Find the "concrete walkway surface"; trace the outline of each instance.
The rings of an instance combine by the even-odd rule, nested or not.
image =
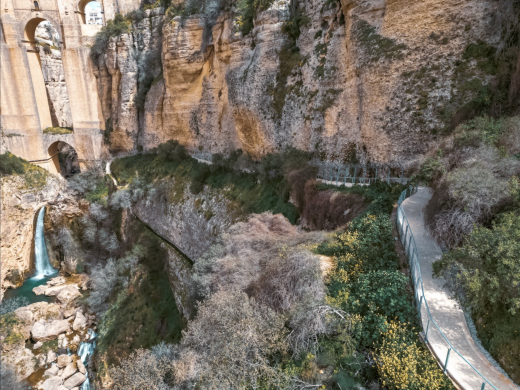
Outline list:
[[[462,310],[456,301],[451,298],[451,294],[443,285],[447,282],[442,278],[433,278],[432,263],[441,258],[442,253],[440,248],[425,228],[423,208],[427,205],[432,195],[430,188],[419,188],[416,194],[403,201],[402,208],[407,218],[416,243],[418,258],[420,269],[412,269],[412,274],[418,281],[421,276],[424,290],[424,297],[428,304],[432,318],[454,348],[498,390],[516,390],[520,389],[510,380],[493,366],[478,349],[471,336]],[[454,351],[450,351],[447,367],[447,371],[451,378],[465,390],[489,390],[494,388],[487,383],[482,388],[484,380]],[[431,321],[428,326],[428,316],[426,306],[422,301],[421,312],[423,331],[428,327],[427,340],[431,349],[443,367],[447,359],[449,345]],[[419,282],[418,300],[422,295]]]

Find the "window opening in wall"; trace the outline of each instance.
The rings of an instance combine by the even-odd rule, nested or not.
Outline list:
[[[33,2],[35,10],[39,10],[39,5],[38,1],[34,1],[34,4]]]
[[[72,117],[61,54],[61,42],[59,33],[50,21],[40,18],[34,18],[27,23],[25,30],[25,39],[30,72],[41,128],[45,134],[66,134],[72,132]]]
[[[83,23],[89,25],[103,25],[103,14],[101,6],[99,2],[95,1],[83,0],[78,5],[79,10],[82,15],[83,19]]]

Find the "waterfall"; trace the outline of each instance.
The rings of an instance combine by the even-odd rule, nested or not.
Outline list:
[[[52,275],[57,272],[50,263],[47,251],[44,234],[44,221],[45,207],[42,207],[39,212],[37,220],[36,230],[35,237],[35,266],[36,270],[34,275],[33,280],[39,280]]]
[[[97,335],[92,329],[88,329],[89,339],[83,342],[79,345],[78,351],[78,355],[83,363],[87,369],[87,379],[83,383],[80,390],[90,390],[90,384],[88,374],[88,365],[90,358],[93,354],[95,349],[96,343],[95,339]]]

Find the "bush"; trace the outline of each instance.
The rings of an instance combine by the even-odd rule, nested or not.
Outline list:
[[[0,154],[0,172],[2,176],[7,175],[15,175],[13,174],[21,175],[25,173],[25,167],[26,161],[14,155],[9,152],[5,152],[7,153]]]
[[[407,290],[408,281],[407,277],[398,271],[378,271],[360,275],[354,282],[352,282],[348,287],[350,294],[347,305],[349,313],[358,314],[363,318],[360,331],[360,340],[361,344],[367,346],[375,344],[380,341],[380,335],[386,331],[389,322],[393,320],[397,320],[401,323],[415,323],[415,312],[411,304],[411,300]]]
[[[197,382],[205,388],[213,389],[222,388],[243,388],[256,387],[262,382],[268,384],[277,381],[277,371],[268,364],[268,356],[285,352],[287,348],[283,317],[266,307],[259,304],[242,292],[220,290],[199,306],[197,318],[188,325],[188,330],[184,333],[181,345],[185,349],[181,361],[174,364],[175,376],[181,378],[198,378]],[[191,360],[195,360],[197,366],[194,373],[186,374],[183,369],[192,366]]]
[[[390,390],[416,390],[429,389],[433,390],[452,389],[453,387],[450,381],[439,369],[435,360],[427,349],[418,345],[417,336],[398,323],[393,321],[389,326],[387,331],[383,335],[383,341],[382,345],[378,350],[376,361],[378,369],[383,385]]]
[[[114,389],[119,390],[139,390],[146,389],[169,390],[170,388],[167,384],[167,374],[171,372],[170,361],[167,357],[158,357],[149,350],[140,349],[131,353],[130,356],[122,360],[119,366],[115,366],[109,370],[109,375],[114,384]]]
[[[91,48],[90,53],[92,58],[97,61],[97,58],[103,53],[107,46],[110,38],[126,33],[130,32],[130,23],[123,15],[118,13],[113,20],[108,20],[106,26],[103,26],[100,31],[96,34],[94,43]]]
[[[444,266],[454,262],[460,263],[463,267],[459,279],[465,289],[467,299],[466,303],[480,311],[491,310],[498,305],[504,307],[514,316],[520,309],[520,259],[518,255],[520,251],[520,243],[517,238],[520,233],[520,217],[510,212],[499,216],[494,222],[491,229],[480,227],[476,228],[465,240],[463,247],[445,255],[443,259]]]

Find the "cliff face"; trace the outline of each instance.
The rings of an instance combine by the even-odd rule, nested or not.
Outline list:
[[[31,188],[21,176],[7,176],[3,178],[1,188],[2,192],[1,233],[1,296],[7,288],[21,285],[31,267],[32,249],[34,238],[34,231],[36,224],[36,215],[39,209],[49,201],[55,199],[63,189],[62,184],[58,179],[49,175],[45,185],[40,188]]]
[[[406,162],[428,149],[451,116],[456,116],[461,104],[453,97],[465,93],[468,101],[479,92],[455,82],[459,64],[468,45],[482,40],[489,44],[497,43],[498,38],[492,17],[496,3],[492,1],[476,1],[436,0],[425,3],[399,0],[341,1],[328,4],[315,0],[300,1],[300,12],[309,18],[302,28],[295,48],[281,27],[290,16],[286,2],[277,2],[256,18],[254,30],[244,37],[233,28],[233,15],[222,13],[211,31],[202,16],[196,15],[184,20],[179,17],[169,20],[161,8],[146,12],[150,16],[135,24],[132,32],[113,39],[98,62],[98,83],[105,119],[111,121],[110,147],[114,150],[131,150],[140,145],[146,150],[170,139],[176,139],[191,147],[213,152],[241,148],[255,155],[290,145],[305,150],[316,151],[324,157],[347,160],[356,152],[358,158],[381,162]],[[147,68],[153,79],[140,109],[136,97],[140,81],[146,76]],[[467,60],[468,78],[478,77],[485,85],[492,78],[479,71],[476,60]],[[161,67],[146,67],[144,59],[153,57],[158,50],[161,54]]]

